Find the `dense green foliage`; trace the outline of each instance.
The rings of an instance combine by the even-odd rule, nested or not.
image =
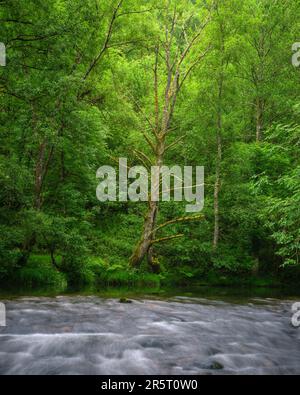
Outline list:
[[[0,41],[6,45],[7,65],[0,70],[0,280],[33,285],[59,283],[83,283],[138,284],[140,280],[150,286],[171,277],[181,282],[212,277],[216,273],[226,274],[268,273],[274,276],[300,263],[300,101],[299,96],[300,70],[292,65],[292,45],[299,37],[298,0],[159,0],[84,0],[2,0],[0,4]],[[205,204],[203,221],[176,223],[160,231],[159,238],[181,233],[184,237],[155,245],[155,258],[160,264],[160,275],[151,274],[146,261],[137,269],[130,269],[129,259],[140,237],[147,203],[100,203],[96,198],[96,170],[103,165],[117,166],[116,158],[127,157],[130,165],[143,164],[140,159],[153,157],[144,135],[155,121],[155,64],[158,69],[157,106],[162,107],[166,80],[164,51],[174,20],[174,39],[170,47],[170,58],[175,58],[197,36],[183,65],[186,80],[178,95],[171,121],[169,141],[171,145],[164,158],[166,165],[205,165]],[[162,223],[184,215],[185,202],[160,204],[158,221]],[[201,36],[196,34],[202,25]]]

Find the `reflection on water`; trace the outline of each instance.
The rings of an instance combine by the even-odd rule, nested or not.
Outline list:
[[[293,328],[291,324],[291,302],[272,299],[256,298],[234,303],[191,296],[142,299],[134,299],[132,304],[121,304],[117,299],[94,296],[65,296],[49,298],[40,297],[22,298],[6,301],[7,315],[7,328],[0,328],[0,374],[7,374],[221,374],[300,374],[300,329]]]

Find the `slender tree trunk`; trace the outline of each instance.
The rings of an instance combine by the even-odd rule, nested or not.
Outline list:
[[[256,101],[256,141],[259,142],[262,140],[263,119],[264,104],[262,99],[258,97]]]
[[[222,154],[223,149],[222,144],[222,136],[223,122],[222,118],[223,108],[223,98],[224,76],[224,70],[225,62],[224,57],[225,53],[224,36],[224,31],[222,21],[220,25],[221,40],[220,45],[221,59],[220,72],[217,83],[218,83],[217,111],[217,127],[216,144],[217,148],[216,159],[216,171],[215,175],[214,196],[214,224],[213,247],[214,251],[218,248],[220,235],[220,219],[219,198],[221,187],[221,176]]]
[[[220,235],[220,224],[219,201],[219,197],[221,186],[221,173],[222,151],[222,109],[220,104],[218,109],[217,132],[217,148],[216,165],[216,169],[214,191],[214,229],[213,246],[214,250],[218,248],[219,239]],[[219,88],[219,102],[222,97],[222,91],[223,81],[221,80]]]
[[[34,207],[36,210],[40,210],[42,205],[42,195],[41,197],[43,181],[44,166],[45,156],[46,147],[46,143],[44,140],[40,145],[39,147],[38,156],[35,169],[35,190]]]
[[[50,251],[51,260],[52,264],[53,265],[55,269],[59,270],[59,268],[56,262],[54,254],[55,251],[51,248]]]
[[[221,116],[219,116],[218,126],[217,141],[217,147],[216,170],[214,190],[214,227],[213,248],[217,250],[218,246],[220,233],[220,224],[219,201],[219,197],[221,186],[221,172],[222,150],[221,127]]]
[[[60,172],[60,179],[62,183],[64,182],[66,177],[65,160],[65,154],[63,149],[61,150],[60,159],[60,163],[61,167]]]

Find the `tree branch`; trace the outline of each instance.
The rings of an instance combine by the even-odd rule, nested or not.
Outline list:
[[[152,166],[152,163],[150,158],[144,153],[136,149],[133,150],[133,151],[140,160],[142,160],[142,161],[146,168],[149,168],[149,165]]]
[[[28,25],[33,25],[33,23],[28,21],[17,20],[13,19],[0,19],[1,24],[2,22],[5,23],[16,23]]]
[[[184,140],[187,135],[188,134],[183,134],[185,135],[181,136],[173,142],[171,143],[167,146],[166,145],[165,152],[170,149],[174,146],[178,144],[183,140]]]
[[[156,150],[155,146],[151,140],[147,135],[145,132],[142,132],[143,135],[145,139],[151,148],[154,154],[156,151]]]
[[[156,232],[161,229],[172,224],[187,222],[204,219],[204,215],[202,214],[196,216],[182,217],[168,221],[160,225],[152,231],[154,232],[152,233]]]
[[[196,59],[188,69],[181,80],[180,84],[179,85],[179,90],[181,89],[185,81],[194,68],[196,67],[207,54],[208,52],[211,48],[211,46],[208,46],[205,51]]]
[[[118,14],[116,18],[118,18],[126,15],[139,14],[150,12],[154,9],[153,8],[151,9],[144,10],[138,11],[131,11],[125,12]]]
[[[90,65],[83,78],[84,82],[87,79],[92,71],[96,66],[101,59],[103,55],[107,49],[111,38],[115,21],[116,20],[118,11],[122,5],[123,1],[124,0],[120,0],[117,6],[114,10],[112,17],[110,21],[108,29],[104,43],[99,53]]]
[[[159,131],[159,108],[158,89],[158,61],[159,47],[157,46],[155,50],[155,58],[154,77],[154,93],[155,99],[154,97],[155,103],[155,122],[156,132],[158,135]]]
[[[184,234],[177,234],[177,235],[165,237],[164,238],[156,239],[151,241],[151,247],[154,243],[155,244],[168,241],[170,240],[174,240],[175,239],[184,237]]]

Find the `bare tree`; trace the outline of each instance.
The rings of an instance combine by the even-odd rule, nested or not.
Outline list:
[[[149,134],[143,133],[154,160],[151,160],[144,152],[142,155],[145,160],[161,169],[164,163],[166,151],[184,139],[183,135],[168,145],[169,137],[173,134],[174,130],[171,125],[179,93],[188,77],[194,69],[201,61],[209,50],[209,46],[206,47],[195,56],[195,49],[201,41],[202,34],[210,20],[210,13],[189,39],[187,36],[186,28],[191,18],[189,18],[179,25],[180,14],[175,10],[171,13],[168,7],[166,22],[164,23],[165,37],[153,47],[154,59],[154,81],[153,85],[154,95],[154,116],[148,117],[143,112],[143,116],[150,130]],[[158,238],[156,236],[157,232],[166,226],[180,222],[193,220],[202,218],[202,215],[175,219],[157,227],[157,217],[159,205],[158,201],[153,201],[149,195],[148,208],[146,213],[143,227],[141,237],[129,261],[133,267],[139,267],[146,256],[150,266],[154,272],[159,271],[159,265],[153,254],[153,246],[158,243],[178,238],[184,236],[181,234]],[[163,96],[160,95],[162,83],[164,85]],[[163,65],[159,62],[163,59]],[[155,188],[159,188],[158,184]]]

